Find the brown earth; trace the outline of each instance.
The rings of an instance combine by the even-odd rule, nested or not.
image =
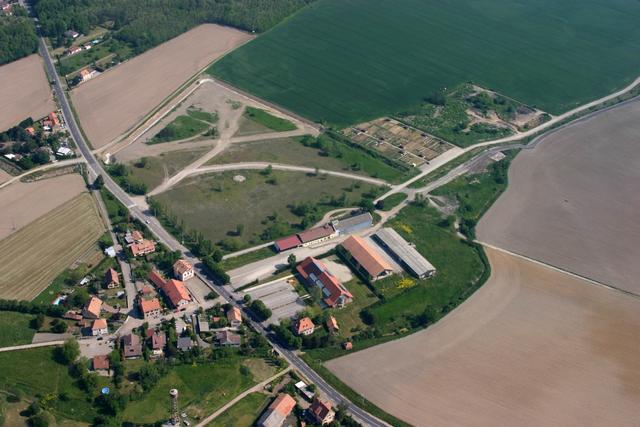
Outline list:
[[[48,213],[0,242],[0,298],[9,299],[31,300],[41,292],[66,268],[86,256],[106,229],[100,216],[96,202],[89,193],[84,193]]]
[[[411,336],[330,361],[326,365],[345,383],[383,409],[417,426],[635,426],[640,416],[640,327],[640,300],[636,298],[502,252],[487,250],[493,273],[488,282],[465,302],[437,324]]]
[[[31,117],[35,120],[41,118],[55,110],[52,94],[44,69],[44,64],[42,59],[37,53],[0,67],[0,116],[0,132],[16,125],[26,118]]]
[[[249,34],[234,29],[211,24],[206,24],[195,28],[141,55],[106,72],[73,90],[71,97],[80,118],[81,123],[92,145],[96,148],[105,145],[130,129],[155,107],[193,75],[219,57],[251,38]]]
[[[81,176],[77,174],[67,174],[61,176],[29,183],[15,182],[0,190],[0,236],[1,240],[57,207],[69,201],[87,189]]]
[[[513,162],[509,172],[510,186],[484,216],[477,227],[477,235],[479,240],[561,268],[606,284],[640,294],[640,225],[638,214],[640,210],[640,121],[640,100],[605,112],[552,134],[533,150],[523,150]]]

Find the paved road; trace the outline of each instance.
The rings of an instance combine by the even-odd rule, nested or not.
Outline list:
[[[230,292],[210,279],[204,270],[202,262],[194,256],[161,226],[149,211],[143,211],[134,202],[109,176],[103,169],[101,164],[97,161],[79,129],[63,88],[43,39],[40,37],[40,52],[45,61],[46,70],[50,79],[54,84],[54,92],[61,107],[62,113],[71,135],[86,161],[91,181],[99,175],[103,175],[105,187],[122,203],[128,208],[132,216],[147,224],[148,228],[158,239],[172,250],[180,250],[186,259],[192,263],[197,274],[207,285],[232,304],[243,310],[243,306],[239,305]],[[255,329],[269,340],[273,348],[280,354],[300,373],[316,384],[319,390],[335,403],[348,402],[351,414],[360,422],[369,426],[383,426],[387,424],[359,408],[348,400],[327,383],[309,367],[295,354],[279,345],[274,336],[267,331],[264,326],[251,319],[249,312],[243,311],[244,315]]]
[[[49,341],[45,342],[29,344],[13,346],[5,347],[0,348],[0,352],[16,351],[41,347],[63,345],[65,341]]]

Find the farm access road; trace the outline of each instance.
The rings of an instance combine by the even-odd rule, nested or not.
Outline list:
[[[203,263],[175,239],[148,210],[143,211],[133,201],[113,180],[104,170],[101,164],[97,161],[82,134],[76,121],[56,70],[43,38],[38,39],[41,54],[45,60],[46,71],[54,85],[54,90],[61,107],[63,116],[69,128],[70,134],[86,161],[89,174],[89,179],[93,180],[98,176],[103,176],[105,187],[129,210],[131,215],[146,224],[149,230],[164,244],[172,250],[177,250],[181,252],[186,260],[192,263],[197,275],[213,290],[233,306],[238,307],[252,327],[266,338],[274,349],[278,353],[304,377],[315,384],[326,397],[335,404],[346,402],[349,411],[356,420],[368,426],[387,426],[388,424],[373,416],[352,403],[330,385],[312,369],[295,353],[281,346],[274,335],[268,332],[263,325],[254,320],[252,314],[236,301],[228,290],[214,282],[210,279]]]

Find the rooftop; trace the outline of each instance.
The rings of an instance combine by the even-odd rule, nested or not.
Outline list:
[[[382,228],[373,236],[387,248],[409,268],[414,275],[422,277],[435,271],[435,267],[426,259],[420,253],[392,228]]]
[[[173,268],[175,273],[180,275],[192,269],[193,267],[188,261],[180,259],[174,263]]]
[[[304,317],[300,319],[299,319],[296,325],[296,331],[299,335],[300,334],[305,331],[315,328],[315,326],[312,320],[308,317]]]
[[[108,325],[107,326],[107,321],[104,319],[95,319],[93,323],[91,328],[92,330],[96,330],[107,329]]]
[[[182,301],[191,301],[191,297],[185,286],[183,282],[175,279],[171,279],[166,281],[162,287],[164,293],[174,306],[179,306]]]
[[[298,246],[302,243],[296,234],[292,236],[290,236],[280,239],[276,240],[275,243],[276,248],[280,251],[282,251],[294,248]]]
[[[378,251],[362,238],[358,236],[351,236],[342,243],[342,247],[349,252],[354,259],[373,277],[376,277],[387,271],[393,270],[392,266],[378,253]]]
[[[97,356],[94,356],[92,360],[92,365],[94,370],[108,370],[110,365],[109,364],[109,359],[107,355],[101,355]]]
[[[309,229],[297,234],[297,235],[302,243],[312,242],[313,241],[330,236],[335,232],[334,228],[330,225],[323,225],[325,226]]]
[[[374,221],[372,215],[368,212],[356,215],[343,219],[336,221],[336,225],[335,228],[339,231],[363,224],[370,224]]]
[[[154,298],[149,300],[141,299],[140,302],[140,307],[141,311],[145,314],[155,310],[159,310],[161,309],[161,305],[158,299]]]

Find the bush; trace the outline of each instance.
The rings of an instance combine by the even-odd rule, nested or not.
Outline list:
[[[260,321],[264,321],[271,317],[272,313],[270,309],[260,300],[255,300],[250,304],[250,308],[252,311]]]

